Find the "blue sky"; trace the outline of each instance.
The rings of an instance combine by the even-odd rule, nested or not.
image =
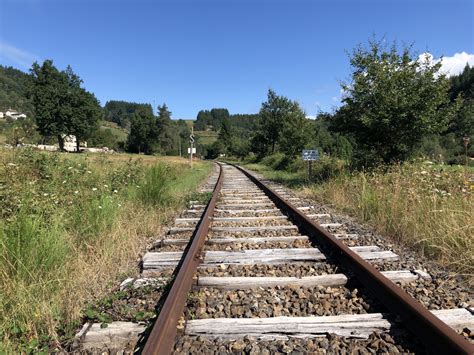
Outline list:
[[[417,0],[330,1],[276,0],[164,1],[126,0],[0,0],[0,63],[27,70],[33,60],[52,59],[61,70],[70,64],[83,80],[86,88],[96,94],[102,104],[111,99],[156,103],[166,102],[176,118],[194,118],[200,109],[225,106],[232,113],[257,113],[269,87],[299,102],[310,116],[321,110],[329,110],[340,101],[340,81],[348,79],[350,68],[346,52],[375,35],[403,43],[413,43],[419,53],[427,51],[437,58],[443,55],[457,68],[465,64],[459,62],[469,60],[474,66],[474,9],[472,0],[421,1]]]

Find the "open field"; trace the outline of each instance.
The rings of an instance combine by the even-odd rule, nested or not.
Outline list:
[[[207,162],[196,162],[191,170],[185,159],[130,155],[69,154],[36,152],[25,148],[24,150],[0,150],[0,290],[0,353],[35,352],[64,338],[70,338],[80,322],[85,305],[103,296],[120,276],[135,268],[137,255],[148,239],[153,237],[172,213],[182,206],[185,200],[208,174],[212,165]]]
[[[117,141],[121,141],[125,142],[127,139],[128,132],[124,129],[118,126],[116,123],[108,121],[101,121],[100,124],[100,128],[104,130],[109,129],[115,137],[116,137]]]
[[[217,139],[218,133],[213,131],[194,131],[198,143],[204,145],[208,145],[214,143]]]
[[[377,171],[370,173],[343,173],[330,177],[319,183],[309,183],[304,170],[295,172],[277,171],[267,166],[248,163],[247,168],[258,171],[266,177],[299,189],[302,194],[357,218],[360,222],[366,222],[374,227],[381,234],[399,243],[412,247],[420,253],[453,270],[474,277],[474,246],[472,237],[474,233],[474,204],[472,198],[473,189],[467,184],[464,166],[443,166],[417,163],[395,166],[386,171]],[[474,169],[469,167],[468,174],[474,174]]]

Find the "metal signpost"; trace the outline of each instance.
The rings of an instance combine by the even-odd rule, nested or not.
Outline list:
[[[312,162],[315,161],[319,160],[319,151],[316,149],[312,150],[303,150],[302,153],[302,160],[304,161],[308,161],[308,180],[311,180],[312,172]]]
[[[192,130],[192,131],[189,137],[190,137],[190,148],[188,148],[188,152],[190,155],[190,165],[192,168],[193,158],[193,153],[197,152],[196,151],[196,148],[193,147],[194,143],[195,143],[193,131],[193,127]]]

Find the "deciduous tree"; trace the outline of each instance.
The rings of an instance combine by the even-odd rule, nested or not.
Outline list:
[[[433,63],[428,56],[420,60],[413,55],[409,47],[398,48],[395,43],[389,48],[378,41],[372,40],[367,47],[359,46],[352,53],[350,60],[352,68],[352,80],[341,85],[344,92],[343,105],[337,113],[332,128],[350,135],[356,140],[358,154],[364,164],[374,164],[378,161],[387,162],[399,161],[408,158],[425,136],[444,131],[456,107],[450,105],[448,92],[449,82],[444,75],[439,73],[441,63]]]
[[[267,96],[267,101],[263,103],[259,115],[259,123],[255,137],[253,141],[253,147],[264,151],[256,152],[261,154],[269,150],[272,154],[276,152],[277,148],[289,155],[295,155],[306,143],[306,120],[304,112],[296,101],[292,101],[285,97],[277,95],[274,91],[270,89]]]

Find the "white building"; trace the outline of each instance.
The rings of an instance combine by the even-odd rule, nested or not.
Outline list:
[[[76,136],[74,135],[63,135],[64,143],[64,149],[69,152],[71,152],[76,151],[77,147],[77,143]],[[80,142],[80,148],[87,148],[87,142]]]
[[[4,112],[0,112],[0,118],[10,118],[14,120],[16,120],[20,118],[24,118],[28,117],[24,114],[12,109],[8,109]]]

